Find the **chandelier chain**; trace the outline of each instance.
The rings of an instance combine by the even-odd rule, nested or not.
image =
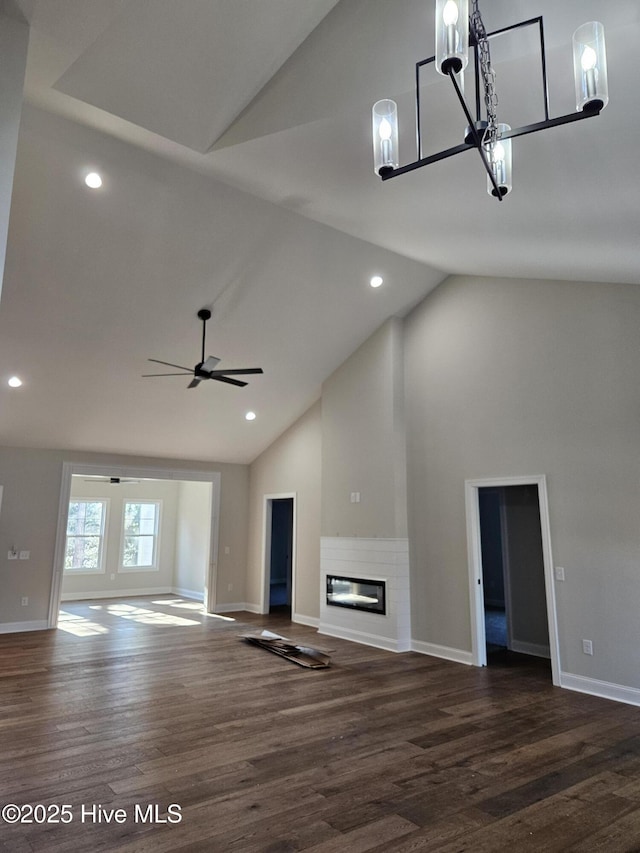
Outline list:
[[[479,0],[473,0],[473,9],[470,19],[471,31],[478,47],[480,69],[482,77],[485,103],[488,125],[482,140],[487,144],[492,144],[496,142],[498,133],[498,125],[497,114],[498,98],[495,85],[496,76],[491,62],[489,42],[479,8]]]

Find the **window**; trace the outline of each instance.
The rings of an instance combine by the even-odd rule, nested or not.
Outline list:
[[[123,532],[122,565],[123,570],[157,569],[157,544],[161,501],[125,501],[123,513]]]
[[[104,549],[104,533],[108,504],[108,500],[76,500],[72,499],[69,504],[64,569],[68,572],[91,573],[99,573],[104,571],[103,565]]]

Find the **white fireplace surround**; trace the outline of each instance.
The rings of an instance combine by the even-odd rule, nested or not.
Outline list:
[[[411,650],[411,634],[409,580],[409,554],[408,539],[357,538],[353,537],[321,537],[321,599],[319,633],[354,641],[397,652]],[[386,585],[386,615],[378,614],[327,605],[326,596],[327,575],[337,575],[362,580],[384,581]]]

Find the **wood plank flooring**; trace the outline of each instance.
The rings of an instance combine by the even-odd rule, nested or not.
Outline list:
[[[130,600],[64,603],[59,631],[0,636],[0,804],[17,804],[28,817],[27,806],[44,805],[32,823],[0,823],[0,850],[15,853],[86,853],[92,851],[215,853],[373,853],[539,851],[640,851],[640,709],[554,688],[545,662],[516,656],[481,670],[411,653],[398,655],[317,635],[315,631],[280,619],[243,614],[208,618],[195,603],[165,596]],[[332,668],[309,671],[238,639],[238,633],[261,626],[332,651]],[[70,823],[40,823],[61,805],[69,805]],[[170,804],[179,806],[180,823],[167,822]]]

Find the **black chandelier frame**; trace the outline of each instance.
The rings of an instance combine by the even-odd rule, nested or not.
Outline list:
[[[385,181],[475,148],[478,152],[494,189],[493,194],[502,202],[503,197],[486,155],[482,137],[487,122],[482,119],[482,92],[480,82],[480,68],[477,39],[470,28],[469,37],[469,47],[473,49],[473,63],[475,82],[475,120],[472,115],[456,78],[456,69],[450,64],[443,69],[449,76],[468,123],[465,142],[422,158],[420,86],[420,73],[422,68],[436,61],[435,55],[417,62],[415,71],[416,87],[416,131],[418,159],[411,163],[396,168],[385,166],[380,168],[379,175]],[[533,18],[492,31],[484,36],[488,40],[521,28],[537,25],[539,33],[542,89],[545,119],[500,133],[498,139],[506,139],[526,135],[557,126],[579,121],[599,115],[604,105],[601,100],[596,99],[586,104],[582,110],[555,117],[549,116],[549,98],[543,16]]]

